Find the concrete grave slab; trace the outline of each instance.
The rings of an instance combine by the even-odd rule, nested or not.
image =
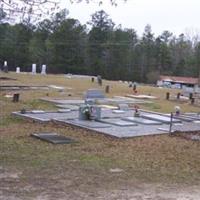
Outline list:
[[[120,118],[124,117],[133,116],[133,110],[128,110],[121,112],[113,112],[113,110],[105,110],[101,112],[101,118]]]
[[[69,109],[58,109],[58,112],[64,113],[71,112],[71,110]]]
[[[191,122],[194,120],[191,118],[186,116],[180,115],[176,116],[178,115],[173,115],[173,118],[181,120],[182,121]],[[170,117],[170,114],[165,115],[168,116]]]
[[[56,99],[42,98],[41,99],[41,100],[53,103],[60,104],[66,104],[77,105],[84,104],[85,101],[83,100],[77,99],[73,99],[69,100],[68,98],[68,100]]]
[[[46,112],[43,110],[32,110],[31,113],[35,114],[44,113]]]
[[[186,117],[193,120],[200,120],[200,115],[196,113],[197,114],[191,115],[187,115],[183,114],[180,116]]]
[[[63,124],[68,124],[73,125],[78,127],[83,128],[100,133],[119,138],[125,138],[141,136],[149,135],[164,134],[169,133],[167,132],[162,130],[158,130],[158,127],[161,127],[165,129],[169,129],[169,125],[164,124],[162,125],[153,125],[151,126],[147,125],[143,125],[139,124],[136,126],[125,126],[127,127],[109,124],[106,124],[104,123],[105,126],[101,127],[100,127],[98,123],[97,125],[93,126],[91,121],[84,121],[80,122],[80,120],[66,120],[62,119],[60,120],[56,120],[56,122],[59,122]],[[102,125],[103,123],[98,122]]]
[[[200,124],[198,123],[184,122],[182,126],[172,126],[172,130],[173,129],[180,132],[185,132],[196,131],[200,131]]]
[[[74,119],[78,117],[78,112],[74,111],[70,111],[72,112],[63,112],[65,113],[59,112],[51,112],[39,113],[35,113],[27,112],[24,114],[23,114],[19,112],[13,112],[13,114],[19,116],[35,120],[43,122],[47,122],[50,121],[55,118],[58,119]]]
[[[85,94],[85,99],[104,99],[105,97],[105,96],[102,90],[96,89],[88,89]]]
[[[83,120],[75,119],[69,120],[65,120],[59,119],[61,120],[55,119],[57,121],[69,123],[73,125],[76,125],[81,127],[92,128],[107,128],[111,126],[109,125],[107,125],[107,124],[95,121]]]
[[[55,144],[70,144],[76,142],[70,138],[63,136],[59,135],[56,133],[34,133],[30,135],[32,136],[42,140]]]
[[[126,118],[122,118],[122,120],[134,122],[142,124],[151,125],[160,125],[163,123],[161,122],[155,121],[153,120],[145,119],[141,117],[124,117]]]
[[[131,122],[126,121],[116,118],[111,118],[107,119],[103,119],[99,120],[101,122],[110,124],[118,126],[125,126],[123,127],[130,126],[135,126],[138,124]]]
[[[55,106],[63,109],[69,109],[73,111],[78,111],[79,107],[80,106],[75,105],[65,104],[58,104]]]
[[[125,111],[123,110],[113,110],[112,113],[121,114],[121,113],[125,113]]]
[[[157,99],[157,97],[148,95],[133,95],[127,94],[126,97],[134,98],[139,99],[151,99],[152,100]]]
[[[170,117],[168,116],[161,115],[150,113],[141,113],[141,117],[152,120],[159,121],[165,123],[170,123]],[[174,119],[173,117],[173,123],[181,123],[181,120],[177,119]]]

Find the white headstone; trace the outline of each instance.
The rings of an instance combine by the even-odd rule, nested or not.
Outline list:
[[[36,64],[32,64],[32,74],[36,74]]]
[[[45,75],[46,73],[46,65],[43,64],[42,67],[41,74]]]
[[[4,66],[7,66],[7,61],[4,61]]]
[[[20,67],[17,67],[16,69],[16,73],[20,73]]]

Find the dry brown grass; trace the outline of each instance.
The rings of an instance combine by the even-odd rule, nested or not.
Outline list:
[[[36,100],[46,95],[47,91],[20,91],[20,103],[12,103],[11,100],[4,97],[4,91],[1,91],[0,96],[1,122],[0,120],[0,167],[11,171],[15,170],[23,172],[18,181],[21,188],[29,184],[33,184],[37,192],[41,192],[40,189],[46,187],[46,182],[57,185],[60,188],[68,187],[66,180],[70,181],[70,189],[78,188],[84,191],[96,190],[96,188],[109,189],[120,187],[120,185],[131,185],[145,183],[188,184],[200,184],[200,143],[187,140],[177,137],[171,137],[167,135],[139,137],[128,139],[116,139],[77,128],[60,126],[52,123],[44,124],[17,119],[9,114],[13,111],[19,110],[25,107],[28,109],[56,109],[53,105]],[[56,85],[70,87],[74,88],[69,92],[73,93],[73,98],[81,97],[83,92],[88,88],[100,88],[97,84],[85,79],[79,80],[67,79],[62,75],[35,76],[9,73],[7,77],[17,78],[14,84],[47,85]],[[166,91],[176,94],[175,90],[153,88],[148,86],[139,86],[138,91],[143,94],[150,94],[159,97],[153,104],[143,106],[152,110],[168,112],[178,103],[164,100]],[[79,142],[69,145],[54,145],[29,137],[33,132],[56,132],[73,138]],[[119,95],[123,95],[132,92],[130,88],[125,84],[117,82],[105,81],[103,87],[108,84],[111,85],[111,92],[108,96]],[[52,89],[48,92],[50,97],[70,98],[68,96]],[[184,111],[200,111],[200,110],[186,103],[180,105]],[[112,168],[120,168],[124,171],[116,174],[108,171]],[[11,188],[12,182],[6,182],[7,186]],[[34,190],[26,195],[35,195]],[[17,188],[13,187],[11,191],[16,192]],[[5,84],[11,83],[7,81]],[[39,188],[37,184],[41,184]]]

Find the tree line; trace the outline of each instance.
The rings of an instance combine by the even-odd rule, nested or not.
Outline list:
[[[4,60],[8,61],[9,70],[14,70],[18,67],[21,67],[21,71],[31,71],[31,63],[36,63],[38,67],[46,63],[49,73],[69,73],[95,75],[100,75],[104,78],[112,80],[131,80],[141,82],[154,82],[160,74],[165,75],[189,76],[198,77],[200,69],[200,41],[190,38],[182,34],[177,37],[169,31],[165,31],[160,35],[156,37],[152,31],[150,25],[146,25],[142,36],[138,36],[136,30],[123,28],[119,24],[117,27],[107,13],[102,10],[94,13],[88,23],[83,25],[78,20],[71,18],[67,18],[67,10],[63,10],[48,19],[45,19],[36,24],[32,24],[27,21],[17,24],[12,25],[8,23],[3,23],[2,17],[0,21],[0,61],[2,66]]]

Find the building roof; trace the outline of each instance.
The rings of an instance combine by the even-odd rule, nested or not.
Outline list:
[[[160,79],[158,80],[164,81],[178,83],[192,84],[196,85],[194,84],[198,84],[198,78],[189,77],[185,77],[171,76],[160,76]]]

